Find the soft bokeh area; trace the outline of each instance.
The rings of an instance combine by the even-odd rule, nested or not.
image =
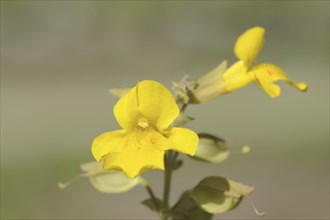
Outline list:
[[[201,178],[211,175],[223,176],[256,187],[256,191],[236,209],[215,218],[239,219],[329,219],[329,1],[209,1],[205,2],[99,1],[1,1],[1,219],[156,219],[156,215],[139,203],[149,196],[141,186],[125,194],[103,194],[95,190],[86,178],[79,180],[65,190],[57,189],[57,182],[68,180],[80,172],[79,164],[93,160],[90,149],[93,138],[105,131],[118,129],[112,110],[117,99],[109,94],[108,89],[116,87],[130,87],[144,79],[154,79],[171,88],[171,81],[179,79],[186,74],[195,79],[216,66],[225,58],[231,65],[235,60],[233,49],[236,38],[246,29],[258,25],[266,28],[266,43],[257,61],[269,61],[282,67],[294,81],[309,83],[308,93],[302,93],[285,83],[281,83],[282,93],[278,99],[271,99],[254,84],[201,105],[188,106],[187,114],[197,119],[187,125],[198,132],[209,132],[230,140],[232,151],[239,151],[241,146],[248,145],[253,149],[248,155],[234,154],[221,164],[212,165],[191,160],[186,156],[184,167],[174,174],[171,198],[172,205],[183,191],[196,185]],[[144,175],[150,182],[159,197],[162,193],[163,175],[162,171],[152,171]],[[254,213],[248,201],[255,203],[259,210],[268,213],[261,217]]]

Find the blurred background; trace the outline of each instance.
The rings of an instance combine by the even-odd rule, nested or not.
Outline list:
[[[281,83],[282,95],[274,100],[265,95],[255,84],[200,105],[190,106],[186,113],[197,119],[187,126],[199,132],[209,132],[230,140],[232,151],[239,151],[241,146],[249,145],[253,151],[246,155],[234,154],[221,164],[214,165],[193,161],[185,157],[185,166],[174,174],[171,201],[172,205],[183,191],[196,185],[201,178],[211,175],[219,175],[256,187],[256,191],[247,199],[257,204],[258,210],[268,212],[264,217],[256,216],[246,199],[237,209],[221,215],[216,215],[214,219],[324,219],[329,218],[329,1],[208,1],[204,2],[92,1],[1,1],[1,219],[156,219],[156,215],[140,204],[148,195],[141,186],[123,194],[103,194],[95,190],[86,179],[79,180],[65,190],[57,189],[57,182],[68,180],[80,172],[79,164],[93,160],[90,150],[92,139],[103,132],[118,129],[111,109],[117,100],[108,93],[108,88],[129,87],[144,79],[154,79],[171,88],[171,81],[179,79],[186,74],[195,79],[213,68],[226,59],[231,65],[236,59],[232,51],[236,38],[246,29],[258,25],[266,28],[266,40],[264,48],[258,58],[259,62],[271,62],[282,67],[292,80],[308,82],[309,88],[308,93],[302,93],[285,83]],[[162,193],[163,172],[153,171],[144,175],[150,182],[159,197]]]

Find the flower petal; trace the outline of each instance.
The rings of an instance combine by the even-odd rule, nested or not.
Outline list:
[[[134,87],[115,104],[114,109],[114,114],[117,121],[121,128],[125,130],[129,130],[133,128],[137,125],[137,119],[139,114],[138,103],[137,98],[136,87]]]
[[[258,85],[259,85],[261,89],[263,89],[265,93],[269,95],[270,97],[274,98],[280,95],[281,90],[280,86],[277,85],[273,83],[273,82],[270,78],[265,75],[261,74],[257,74],[259,75],[256,75],[256,81]]]
[[[140,111],[143,116],[148,119],[150,123],[160,131],[165,130],[173,122],[180,112],[178,107],[170,91],[165,87],[161,84],[155,81],[149,80],[145,80],[137,84],[138,103]]]
[[[117,131],[107,132],[102,134],[95,138],[92,144],[91,150],[94,157],[99,162],[102,157],[110,152],[117,152],[121,151],[122,148],[125,140],[126,133],[122,130],[115,130]]]
[[[184,128],[180,128],[174,127],[169,132],[166,136],[167,136],[170,141],[170,149],[172,149],[189,155],[192,156],[194,155],[197,149],[198,143],[199,142],[198,135],[193,131],[189,129]]]
[[[234,63],[231,67],[227,69],[223,76],[225,84],[226,89],[229,93],[230,92],[245,86],[253,81],[254,79],[253,75],[248,74],[247,71],[247,67],[244,63],[243,61],[239,61],[235,63]]]
[[[302,91],[306,91],[307,89],[307,84],[303,83],[297,83],[289,79],[285,73],[282,69],[272,64],[266,63],[262,63],[251,68],[250,72],[255,75],[257,84],[270,96],[274,98],[275,97],[279,96],[281,90],[279,86],[273,83],[276,81],[281,80],[282,80],[286,81],[298,89]]]
[[[264,42],[264,39],[265,29],[261,27],[253,27],[244,32],[242,35],[240,35],[236,42],[234,50],[235,54],[240,60],[244,61],[246,65],[250,65],[255,59],[258,55],[263,46]]]
[[[121,152],[112,152],[106,155],[104,164],[103,168],[106,169],[122,170],[128,177],[133,178],[146,171],[153,169],[164,169],[164,158],[165,148],[168,144],[168,140],[159,133],[155,131],[147,130],[137,129],[127,135],[125,139],[125,144]]]

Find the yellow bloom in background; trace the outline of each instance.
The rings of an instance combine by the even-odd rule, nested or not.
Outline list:
[[[104,133],[94,139],[92,146],[92,153],[97,161],[104,160],[104,164],[103,168],[107,170],[122,170],[128,177],[133,178],[146,171],[153,169],[157,169],[164,170],[164,155],[166,150],[172,149],[190,155],[194,155],[196,151],[198,143],[198,137],[196,133],[190,129],[173,127],[169,128],[171,124],[180,113],[179,109],[170,91],[161,84],[155,81],[145,80],[138,84],[133,88],[117,102],[114,108],[114,114],[117,121],[122,129]]]
[[[302,91],[306,91],[308,86],[304,83],[297,83],[289,79],[286,75],[284,71],[280,68],[272,64],[267,63],[263,63],[256,65],[252,65],[259,53],[262,48],[264,43],[264,39],[265,29],[261,27],[254,27],[247,30],[237,39],[234,50],[236,56],[239,60],[230,67],[226,71],[223,75],[224,82],[226,91],[230,92],[245,86],[250,83],[254,81],[270,96],[274,98],[280,95],[280,87],[273,82],[280,80],[283,80],[287,82]]]

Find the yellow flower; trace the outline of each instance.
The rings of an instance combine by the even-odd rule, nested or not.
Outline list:
[[[92,153],[97,161],[104,160],[104,164],[103,168],[107,170],[122,170],[128,177],[133,178],[146,171],[153,169],[157,169],[164,170],[164,157],[165,151],[171,149],[194,156],[198,143],[198,137],[196,133],[191,130],[185,128],[169,127],[171,124],[180,113],[179,109],[170,91],[161,84],[155,81],[145,80],[139,83],[117,102],[114,108],[114,114],[117,121],[122,129],[104,133],[94,139],[92,146]]]
[[[280,95],[280,87],[273,82],[280,80],[283,80],[287,82],[302,91],[306,91],[308,86],[304,83],[297,83],[289,79],[286,75],[282,69],[272,64],[267,63],[263,63],[256,65],[252,65],[255,59],[258,55],[264,43],[264,39],[265,29],[261,27],[254,27],[247,30],[237,39],[234,50],[236,57],[240,60],[235,63],[223,74],[223,78],[225,86],[226,91],[230,92],[242,87],[254,81],[270,96],[274,98]]]

